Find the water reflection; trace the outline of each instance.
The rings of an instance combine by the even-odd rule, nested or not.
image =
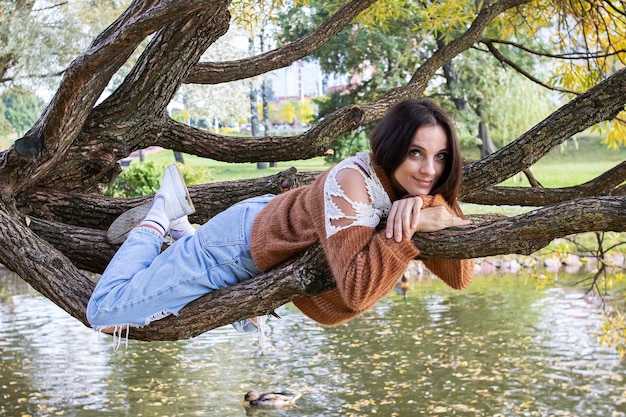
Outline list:
[[[438,282],[428,280],[412,287],[405,302],[402,295],[392,294],[364,316],[342,326],[331,328],[318,326],[287,305],[279,310],[282,320],[269,319],[267,329],[268,347],[261,353],[256,335],[238,334],[226,326],[191,340],[174,342],[131,342],[114,353],[109,336],[100,336],[78,323],[48,300],[36,294],[12,274],[0,279],[0,416],[197,416],[406,416],[411,415],[478,416],[626,416],[625,368],[614,351],[601,347],[594,335],[600,324],[600,309],[576,290],[557,288],[537,292],[533,283],[516,276],[479,277],[469,290],[454,292]],[[246,391],[292,390],[303,393],[296,408],[285,410],[247,410],[240,404]]]

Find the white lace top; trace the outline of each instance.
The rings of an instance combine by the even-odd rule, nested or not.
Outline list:
[[[354,226],[366,226],[375,228],[383,217],[387,217],[392,206],[390,199],[371,164],[369,152],[361,152],[350,158],[344,160],[331,169],[325,181],[324,188],[325,218],[326,233],[328,238],[341,230]],[[352,169],[360,173],[363,177],[369,198],[369,202],[355,201],[351,200],[340,186],[337,180],[337,174],[344,169]],[[355,215],[348,215],[335,203],[334,199],[343,199],[354,209]],[[343,220],[339,226],[337,220]]]

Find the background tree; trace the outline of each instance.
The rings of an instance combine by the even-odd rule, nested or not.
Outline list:
[[[249,109],[248,85],[246,81],[241,80],[216,85],[198,84],[183,84],[175,96],[175,101],[180,102],[188,110],[195,120],[204,119],[209,127],[215,132],[219,132],[219,123],[238,121]],[[220,38],[203,54],[202,59],[208,61],[225,61],[229,59],[242,59],[249,55],[248,50],[247,36],[238,25],[231,25],[227,33]]]
[[[543,3],[526,0],[502,0],[478,4],[455,1],[409,3],[398,1],[353,0],[335,8],[331,3],[327,19],[298,39],[259,55],[228,62],[205,62],[200,60],[227,31],[232,20],[228,1],[135,0],[68,66],[54,96],[36,123],[12,147],[0,153],[0,261],[70,314],[86,325],[85,306],[95,283],[85,272],[101,273],[117,248],[105,240],[107,226],[122,212],[152,198],[110,199],[99,194],[100,185],[111,181],[121,172],[117,161],[134,151],[152,145],[227,162],[287,161],[323,155],[337,136],[368,126],[380,119],[393,104],[410,97],[422,97],[440,76],[442,67],[481,43],[491,24],[504,26],[516,18],[531,26],[536,22],[527,14],[540,7],[542,14],[568,2]],[[626,71],[617,59],[624,53],[608,42],[607,49],[597,56],[607,61],[603,71],[591,71],[597,77],[585,90],[497,152],[465,166],[462,200],[492,204],[523,204],[541,207],[527,214],[434,233],[414,235],[413,241],[420,247],[420,257],[461,258],[514,253],[529,254],[547,245],[553,238],[586,231],[623,231],[626,227],[625,162],[592,181],[565,189],[500,188],[497,184],[535,163],[553,148],[579,132],[606,121],[616,124],[626,101]],[[420,54],[405,64],[404,75],[366,101],[356,100],[337,109],[301,134],[284,137],[268,136],[247,138],[222,136],[170,119],[167,108],[183,84],[215,85],[251,78],[290,64],[311,54],[346,29],[356,37],[362,28],[383,22],[388,13],[401,13],[409,6],[415,13],[415,22],[429,31],[408,40]],[[132,329],[130,337],[149,340],[189,338],[207,330],[243,318],[266,313],[299,295],[315,293],[335,285],[322,252],[316,245],[292,261],[245,283],[209,294],[185,307],[179,316],[158,321],[142,329]],[[250,180],[189,187],[197,212],[190,220],[200,223],[240,199],[268,192],[277,192],[312,180],[313,175],[288,170],[278,175]],[[595,0],[575,3],[603,9],[613,21],[611,28],[624,34],[624,10],[611,3]],[[100,98],[130,59],[132,68],[105,100]],[[446,44],[438,48],[432,33],[447,33]],[[572,43],[580,34],[576,32],[562,32],[563,43]],[[516,65],[503,55],[500,62]]]
[[[5,106],[4,117],[8,122],[16,133],[20,135],[24,134],[37,120],[44,106],[43,100],[30,91],[19,87],[13,87],[4,91],[0,96],[0,98]]]
[[[605,1],[576,2],[561,1],[557,2],[534,2],[517,7],[497,18],[485,29],[484,36],[474,46],[445,64],[437,75],[446,82],[433,82],[426,93],[450,99],[448,109],[454,113],[463,139],[472,141],[478,136],[487,146],[482,155],[492,152],[490,131],[495,129],[498,147],[503,146],[556,108],[558,96],[554,92],[572,93],[585,90],[598,81],[598,74],[609,74],[622,64],[619,52],[624,50],[624,41],[617,35],[624,32],[622,10]],[[355,82],[344,96],[335,94],[336,107],[326,99],[319,116],[324,118],[326,113],[342,106],[344,102],[369,101],[412,77],[411,68],[464,32],[472,20],[477,1],[430,2],[427,14],[423,5],[388,0],[379,3],[358,19],[362,24],[344,30],[308,57],[318,60],[326,71],[352,74]],[[328,2],[310,0],[305,8],[292,9],[280,20],[283,40],[292,41],[322,22],[330,14]],[[622,132],[614,130],[610,138],[618,138]],[[346,135],[346,142],[354,143],[353,135]],[[562,33],[568,33],[570,38],[564,39]],[[517,94],[513,100],[511,95],[514,90]],[[341,145],[333,143],[334,149]]]
[[[129,0],[70,0],[61,2],[48,0],[0,0],[0,83],[29,81],[30,86],[55,88],[63,71],[71,60],[86,49],[91,41],[107,24],[115,19],[129,5]]]
[[[9,135],[13,130],[13,128],[5,116],[5,111],[6,109],[3,101],[0,100],[0,135]],[[1,143],[0,144],[0,148],[4,148]]]

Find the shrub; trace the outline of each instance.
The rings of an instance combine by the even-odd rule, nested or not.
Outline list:
[[[143,196],[157,193],[159,189],[163,173],[166,167],[165,165],[152,162],[145,162],[132,164],[123,169],[122,173],[112,182],[104,186],[104,195],[117,198],[126,198]],[[203,182],[207,174],[206,169],[199,167],[191,167],[178,164],[180,170],[187,185],[197,184]]]

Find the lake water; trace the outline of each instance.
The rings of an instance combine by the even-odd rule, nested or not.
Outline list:
[[[406,298],[393,292],[368,313],[342,326],[329,328],[315,324],[288,305],[277,310],[283,320],[269,318],[263,347],[254,334],[240,334],[226,326],[193,339],[175,342],[131,342],[114,352],[110,336],[101,336],[83,326],[12,274],[0,272],[0,416],[250,416],[626,416],[626,367],[614,350],[601,346],[596,335],[603,322],[598,301],[584,297],[583,289],[553,288],[538,291],[531,279],[513,275],[478,276],[470,288],[458,293],[447,288],[441,282],[428,279],[413,285]],[[245,392],[252,389],[261,391],[286,390],[302,393],[296,407],[284,410],[248,410],[241,404]]]

